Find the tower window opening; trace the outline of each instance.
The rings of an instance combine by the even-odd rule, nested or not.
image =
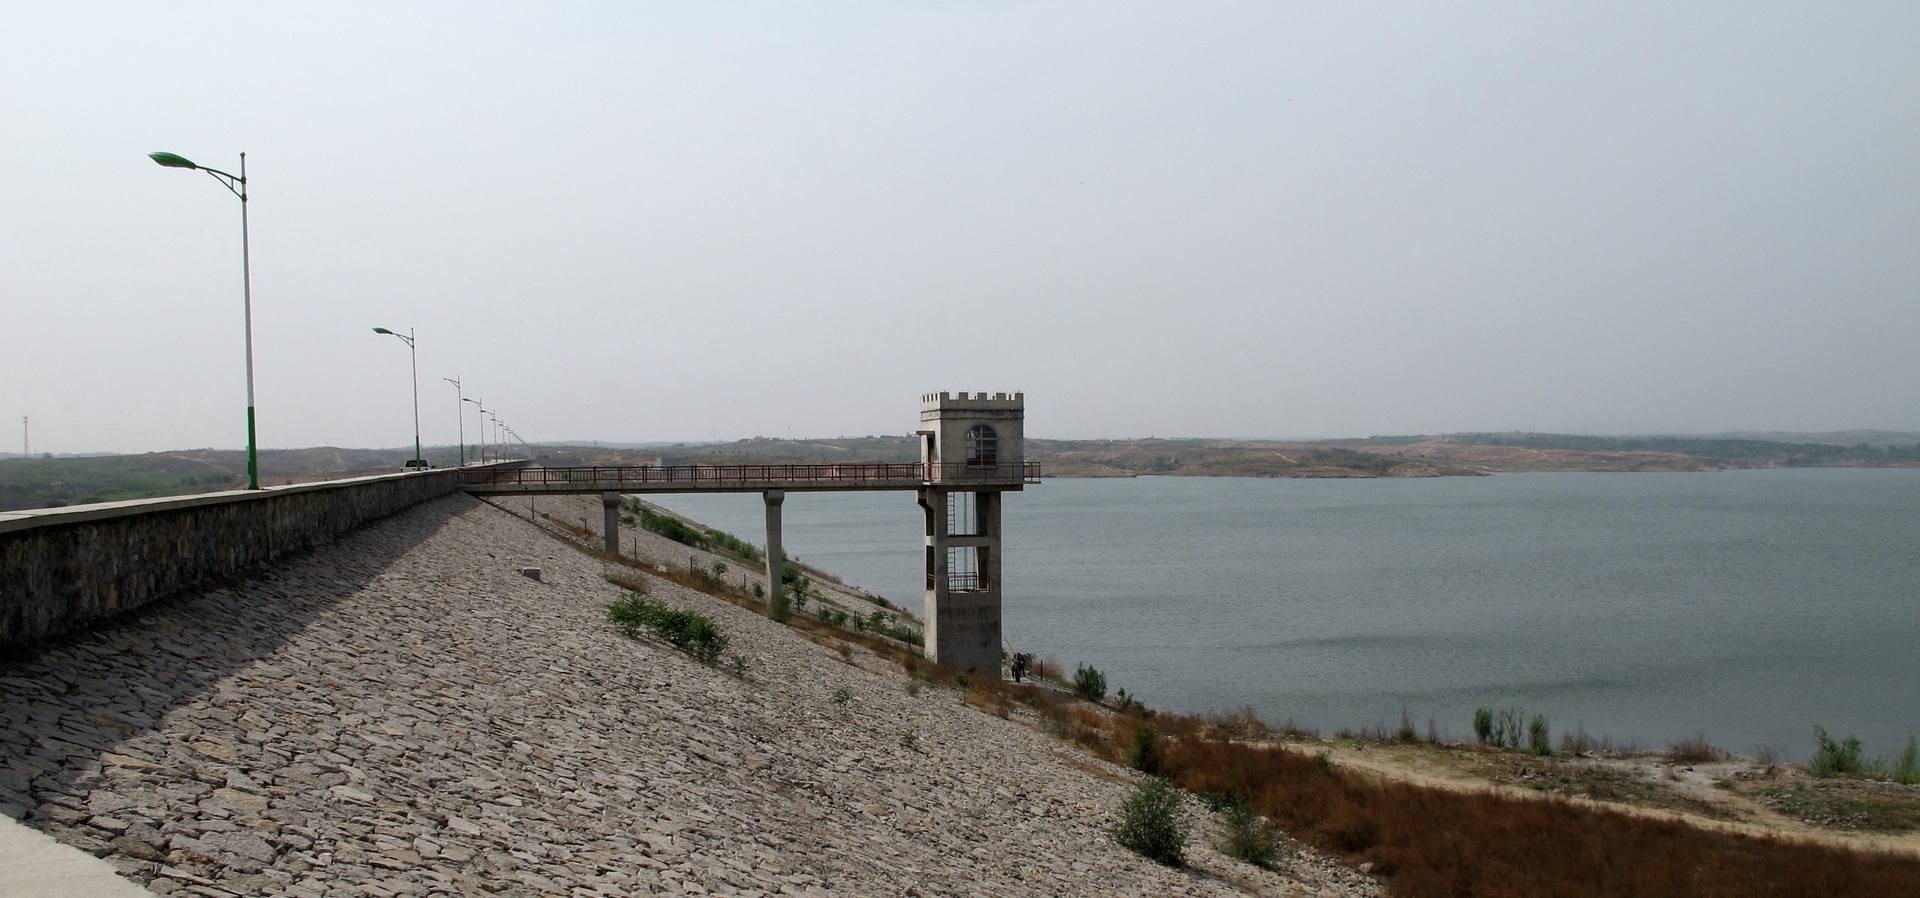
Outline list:
[[[980,570],[979,553],[975,547],[949,547],[947,578],[949,592],[973,592],[984,591],[988,588],[984,573]]]
[[[952,535],[978,535],[976,522],[976,494],[971,492],[948,492],[947,517],[947,534]]]
[[[984,424],[972,427],[965,434],[965,460],[967,465],[994,465],[998,464],[997,435],[992,427]]]

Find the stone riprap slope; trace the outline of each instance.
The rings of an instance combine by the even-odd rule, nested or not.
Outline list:
[[[744,677],[700,665],[662,645],[620,637],[603,620],[604,605],[620,596],[595,561],[506,513],[466,497],[449,497],[383,521],[245,583],[156,606],[142,616],[0,671],[0,810],[102,857],[155,892],[203,896],[779,894],[840,895],[1199,895],[1315,893],[1372,894],[1374,883],[1302,854],[1288,876],[1259,871],[1202,849],[1197,872],[1161,869],[1115,846],[1105,832],[1126,789],[1122,776],[1025,726],[972,710],[945,688],[908,693],[905,679],[857,649],[851,663],[793,631],[706,596],[663,585],[656,596],[716,616],[750,665]],[[544,568],[541,583],[517,574],[524,565]]]

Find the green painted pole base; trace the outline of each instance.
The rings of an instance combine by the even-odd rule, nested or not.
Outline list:
[[[255,409],[250,404],[247,411],[248,453],[247,460],[248,490],[260,490],[258,479],[257,448],[255,421]]]

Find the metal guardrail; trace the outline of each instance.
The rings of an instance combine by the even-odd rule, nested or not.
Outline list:
[[[957,572],[949,571],[946,575],[948,591],[958,593],[987,591],[989,583],[985,574],[978,572]],[[938,581],[938,575],[930,573],[925,576],[926,588],[932,589]]]
[[[1037,483],[1040,475],[1040,463],[977,465],[965,464],[875,463],[740,465],[675,465],[599,466],[551,468],[533,467],[461,471],[461,485],[569,489],[617,492],[624,486],[709,485],[713,486],[777,484],[824,485],[896,485],[903,488],[924,484],[941,485]]]

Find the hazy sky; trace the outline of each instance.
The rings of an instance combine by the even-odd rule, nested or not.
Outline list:
[[[32,415],[35,452],[230,447],[244,444],[238,201],[203,174],[156,167],[145,154],[164,149],[222,169],[250,154],[259,433],[263,446],[395,446],[411,441],[406,347],[369,328],[418,329],[424,438],[453,441],[456,374],[529,439],[692,440],[910,432],[926,390],[1025,390],[1033,436],[1327,436],[1499,429],[1617,432],[1920,427],[1920,3],[1011,3],[866,3],[350,4],[6,3],[0,17],[0,449],[18,451],[19,415]]]

